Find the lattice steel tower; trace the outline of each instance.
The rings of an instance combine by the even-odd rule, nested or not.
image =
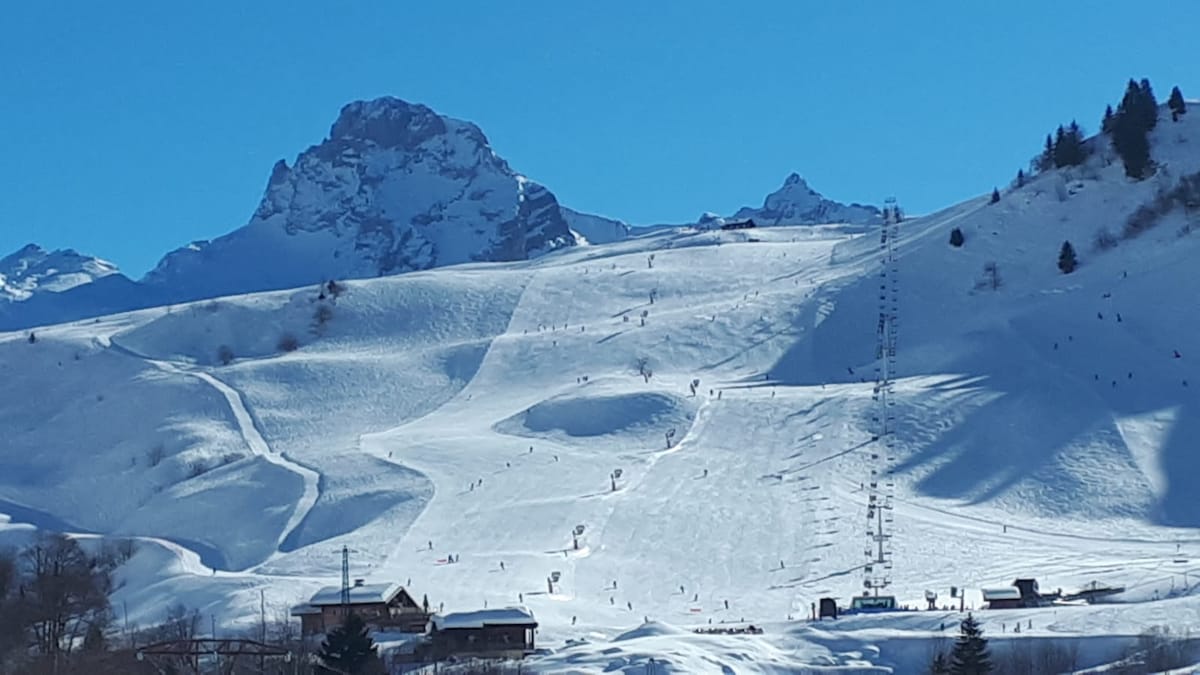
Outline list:
[[[880,263],[878,275],[878,308],[875,380],[873,389],[872,440],[869,457],[869,473],[866,485],[866,538],[863,586],[865,594],[877,595],[891,585],[893,505],[895,483],[892,469],[895,463],[894,432],[895,423],[893,378],[896,373],[896,340],[898,324],[898,281],[895,249],[901,213],[894,197],[885,201],[879,241]]]

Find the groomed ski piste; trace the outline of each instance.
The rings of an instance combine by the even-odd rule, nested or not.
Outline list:
[[[543,672],[644,672],[651,657],[658,673],[917,672],[950,643],[962,614],[949,610],[885,613],[809,623],[810,604],[827,595],[847,603],[861,588],[877,307],[878,236],[834,225],[735,231],[662,230],[614,244],[583,246],[522,263],[469,265],[345,283],[343,292],[320,301],[317,287],[231,297],[53,326],[0,335],[0,486],[0,543],[17,546],[39,528],[95,537],[138,537],[143,545],[121,569],[114,602],[133,624],[154,625],[178,601],[215,617],[221,632],[258,625],[260,589],[277,612],[340,580],[340,548],[350,547],[352,577],[403,583],[447,612],[523,604],[537,615],[542,653],[527,664]],[[1180,175],[1200,170],[1198,119],[1161,123],[1153,133],[1159,177],[1132,184],[1100,153],[1072,175],[1049,171],[991,204],[983,197],[901,224],[893,589],[901,603],[924,608],[923,592],[963,588],[997,654],[1042,640],[1071,646],[1081,668],[1114,661],[1152,625],[1180,632],[1200,626],[1200,503],[1192,485],[1200,470],[1200,345],[1195,281],[1200,239],[1178,208],[1141,236],[1102,253],[1091,245],[1102,226],[1118,232],[1127,215]],[[980,612],[980,588],[1008,585],[1016,577],[1036,577],[1044,589],[1074,589],[1094,581],[1127,588],[1107,604]],[[1074,243],[1081,267],[1066,276],[1054,266],[1063,240]],[[699,635],[710,626],[762,626],[762,635]],[[980,281],[993,261],[1003,282],[997,290]],[[961,249],[946,243],[955,226],[966,235]]]

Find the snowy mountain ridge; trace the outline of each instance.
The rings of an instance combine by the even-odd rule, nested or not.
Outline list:
[[[877,207],[855,203],[847,205],[826,198],[811,188],[807,182],[797,173],[791,173],[780,189],[767,195],[761,208],[743,207],[734,214],[733,219],[753,219],[760,225],[810,225],[836,223],[863,225],[877,224],[880,220],[880,211]]]
[[[324,140],[301,153],[291,165],[282,159],[273,166],[261,204],[246,225],[211,241],[197,241],[170,252],[139,282],[120,276],[113,265],[58,251],[59,260],[27,248],[9,257],[0,296],[11,302],[0,306],[0,329],[14,329],[172,303],[317,283],[325,279],[370,278],[474,261],[519,261],[581,243],[605,244],[647,231],[615,219],[583,213],[561,206],[552,191],[514,171],[491,147],[484,133],[474,124],[440,115],[426,106],[388,97],[345,105]],[[871,223],[879,216],[873,207],[840,204],[823,198],[794,173],[779,190],[767,197],[762,208],[741,208],[737,218],[752,217],[765,224]],[[33,287],[56,292],[34,299]],[[106,284],[94,285],[90,282],[112,275]],[[50,276],[43,269],[65,270]]]
[[[81,285],[90,283],[100,278],[119,273],[115,264],[94,257],[82,255],[71,249],[63,249],[50,252],[34,244],[29,244],[15,252],[0,259],[0,301],[18,302],[29,299],[36,293],[60,293]]]

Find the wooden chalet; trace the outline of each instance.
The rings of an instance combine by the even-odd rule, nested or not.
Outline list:
[[[508,607],[432,616],[430,621],[429,634],[434,660],[441,660],[449,658],[519,659],[533,652],[535,648],[535,635],[538,624],[530,611],[523,607]]]
[[[1061,592],[1049,594],[1044,594],[1039,591],[1037,580],[1031,578],[1021,578],[1013,581],[1010,586],[990,589],[982,589],[984,601],[990,609],[1023,608],[1045,607],[1061,597]]]
[[[1019,589],[1013,586],[1005,586],[1007,587],[989,588],[982,589],[982,593],[983,599],[989,609],[1003,609],[1020,608],[1025,606],[1025,602]]]
[[[300,618],[302,634],[306,636],[328,632],[343,623],[347,614],[351,612],[361,617],[372,630],[387,630],[401,632],[420,633],[425,630],[430,615],[427,607],[417,603],[404,587],[398,584],[366,584],[358,579],[350,589],[348,602],[344,604],[340,586],[330,586],[320,589],[307,603],[292,608],[291,615]]]

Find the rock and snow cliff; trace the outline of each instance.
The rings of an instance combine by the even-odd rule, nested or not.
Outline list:
[[[523,259],[575,243],[552,192],[515,172],[492,150],[480,128],[470,123],[442,116],[427,107],[392,98],[347,104],[333,125],[327,139],[303,152],[291,166],[281,160],[274,167],[262,202],[246,227],[209,242],[198,242],[168,254],[144,280],[147,284],[170,287],[184,299],[296,286],[333,278],[380,276],[470,261],[510,261]]]
[[[66,249],[49,252],[34,244],[29,244],[12,254],[0,259],[0,301],[24,301],[38,293],[59,293],[104,277],[118,273],[117,267],[111,263],[94,257],[82,255],[71,249]]]
[[[791,173],[780,189],[767,195],[761,208],[743,207],[734,214],[733,219],[753,219],[761,225],[807,225],[833,223],[868,224],[878,222],[881,212],[875,207],[854,203],[847,205],[826,198],[811,188],[805,180],[796,173]]]

